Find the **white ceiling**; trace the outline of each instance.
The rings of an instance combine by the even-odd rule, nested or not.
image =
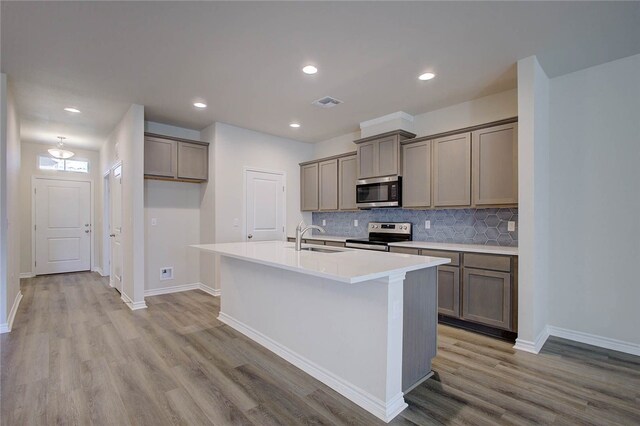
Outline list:
[[[302,141],[314,142],[358,129],[359,122],[400,110],[416,114],[516,87],[516,60],[534,54],[552,77],[640,52],[640,2],[256,2],[3,2],[1,13],[1,69],[8,74],[22,117],[23,139],[52,144],[59,133],[68,136],[70,145],[97,148],[131,103],[145,104],[146,119],[200,130],[216,120]],[[341,99],[345,103],[327,111],[311,105],[312,100],[328,95]],[[307,63],[318,65],[319,74],[307,77],[299,70]],[[434,71],[438,76],[430,82],[417,81],[417,75],[425,71]],[[83,113],[75,116],[61,110],[66,106],[77,106]],[[197,100],[207,101],[209,108],[197,111],[191,104]],[[290,121],[300,121],[302,128],[289,129]]]

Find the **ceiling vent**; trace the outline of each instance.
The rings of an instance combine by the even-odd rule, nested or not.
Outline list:
[[[344,102],[333,97],[327,96],[320,99],[313,101],[312,104],[318,106],[322,108],[331,108]]]

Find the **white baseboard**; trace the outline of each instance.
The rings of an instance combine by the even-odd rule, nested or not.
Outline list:
[[[146,297],[174,293],[192,290],[200,289],[200,283],[195,283],[191,284],[187,284],[167,287],[157,289],[153,289],[145,290],[144,295]]]
[[[8,316],[6,323],[0,325],[0,334],[10,332],[17,312],[18,308],[23,296],[21,292],[19,291],[14,300],[14,302]]]
[[[325,384],[382,420],[386,422],[390,421],[408,406],[404,400],[402,391],[385,403],[380,399],[328,371],[309,360],[252,328],[222,312],[217,316],[220,321],[228,325],[307,373]]]
[[[35,274],[32,272],[21,272],[19,276],[20,279],[26,279],[35,277]]]
[[[549,336],[548,327],[545,327],[539,334],[534,341],[528,341],[523,339],[517,338],[514,346],[514,349],[531,353],[538,354],[544,345]]]
[[[221,294],[221,290],[210,287],[202,283],[199,283],[199,289],[215,297],[219,297]]]
[[[558,337],[578,342],[625,353],[640,356],[640,344],[622,341],[610,338],[572,330],[562,328],[553,326],[547,326],[548,334],[552,336]]]
[[[140,302],[133,302],[125,293],[121,293],[121,299],[131,310],[135,310],[146,309],[147,307],[146,302],[145,304],[144,300]]]
[[[92,268],[92,271],[95,272],[99,273],[102,277],[106,276],[103,271],[101,267],[96,266]]]

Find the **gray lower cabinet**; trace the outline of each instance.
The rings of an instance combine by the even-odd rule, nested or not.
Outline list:
[[[319,207],[319,196],[318,163],[312,163],[312,164],[301,165],[301,211],[317,211]]]
[[[208,146],[206,145],[182,142],[178,142],[178,166],[177,170],[179,179],[187,179],[205,181],[208,179]]]
[[[338,210],[338,159],[333,159],[331,160],[323,161],[318,163],[319,183],[319,210]]]
[[[428,207],[432,206],[431,187],[431,141],[425,141],[421,142],[402,146],[403,170],[402,193],[403,203],[403,207]]]
[[[463,271],[462,310],[462,319],[507,330],[511,329],[512,300],[511,295],[511,273],[468,268],[464,267]]]
[[[339,210],[354,210],[357,208],[356,201],[357,162],[355,154],[350,156],[344,157],[338,159],[338,167],[339,171],[338,176],[338,206]]]
[[[452,317],[459,318],[460,316],[460,267],[446,266],[438,266],[438,313]]]
[[[144,146],[144,174],[148,176],[153,176],[169,178],[176,178],[177,174],[178,156],[177,141],[163,138],[146,136]]]

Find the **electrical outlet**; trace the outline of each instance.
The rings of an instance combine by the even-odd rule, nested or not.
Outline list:
[[[322,221],[322,226],[326,226],[326,221],[324,218]]]
[[[233,223],[233,227],[235,228],[239,227],[239,220],[238,218],[234,218]]]
[[[358,227],[358,221],[356,218],[353,222],[354,227]]]
[[[516,222],[514,221],[508,221],[508,231],[510,232],[514,232],[516,227]]]
[[[173,267],[163,267],[165,268],[161,268],[160,277],[160,281],[169,280],[173,279]]]
[[[425,229],[430,229],[431,227],[431,225],[430,220],[425,220]]]
[[[157,218],[151,218],[151,226],[156,226],[157,224]]]

